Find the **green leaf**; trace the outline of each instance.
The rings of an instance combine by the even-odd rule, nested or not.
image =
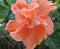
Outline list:
[[[59,10],[56,10],[52,15],[53,17],[60,18],[60,14]]]
[[[45,45],[49,47],[49,49],[60,49],[60,43],[55,41],[59,41],[51,37],[47,37],[49,38],[44,42]]]
[[[0,26],[0,35],[4,34],[4,26]]]
[[[49,47],[49,49],[60,49],[60,23],[56,23],[55,26],[53,35],[48,37],[49,38],[45,41],[44,42],[45,45]]]
[[[56,31],[60,29],[60,23],[55,23],[55,31]]]
[[[12,11],[8,8],[4,8],[6,9],[3,11],[2,19],[4,19],[3,23],[4,21],[5,25],[7,23],[9,19],[8,18],[11,12]]]
[[[8,17],[9,20],[11,20],[15,19],[15,15],[12,13],[10,13],[10,15]]]
[[[56,0],[56,5],[60,4],[60,0]]]
[[[16,0],[6,0],[10,7]]]
[[[10,11],[10,9],[9,8],[5,8],[3,12],[3,17],[2,15],[3,18],[7,17]]]
[[[6,6],[3,0],[0,0],[0,5],[1,5],[6,8],[8,8],[7,4]]]
[[[4,8],[0,5],[0,19],[2,19],[2,15],[3,11]]]

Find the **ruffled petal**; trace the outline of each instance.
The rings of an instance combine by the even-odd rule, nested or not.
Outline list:
[[[36,12],[36,15],[44,16],[49,14],[51,12],[56,9],[56,7],[55,3],[51,3],[50,1],[44,0],[40,1],[42,0],[38,0],[34,1],[37,2],[40,6],[37,8],[35,14]],[[38,11],[38,12],[37,13],[37,11]]]
[[[22,15],[23,15],[27,18],[29,18],[30,16],[30,18],[34,17],[34,10],[39,7],[38,3],[31,3],[33,4],[28,4],[28,7],[27,8],[23,8],[21,9]]]
[[[22,8],[20,9],[18,5],[18,4],[18,0],[17,0],[15,4],[12,5],[11,9],[15,15],[16,20],[19,25],[21,22],[21,21],[25,23],[26,21],[26,24],[28,20],[29,23],[27,24],[31,23],[32,20],[35,14],[34,13],[34,9],[36,9],[39,5],[36,3],[34,3],[26,5],[28,7]],[[24,2],[21,4],[19,4],[20,5],[24,4]],[[20,0],[19,2],[21,2]],[[25,21],[25,19],[26,19],[26,20]]]
[[[15,31],[18,25],[17,24],[16,20],[9,20],[9,22],[7,24],[5,29],[9,32],[11,32]]]
[[[24,40],[23,41],[24,45],[25,43],[26,49],[30,49],[28,48],[33,49],[36,47],[36,46],[42,42],[42,40],[47,38],[47,34],[45,34],[45,30],[43,26],[44,25],[42,25],[29,29],[29,33],[26,39]]]
[[[27,7],[28,4],[23,0],[17,0],[16,3],[15,3],[11,6],[11,10],[12,10],[15,15],[19,9],[19,12],[21,8],[26,7]]]
[[[18,25],[20,26],[25,24],[25,20],[24,16],[18,13],[17,14],[15,17],[16,20]]]
[[[42,25],[29,29],[31,28],[27,28],[25,25],[20,31],[19,27],[15,32],[10,33],[10,36],[14,39],[18,41],[23,41],[23,42],[26,47],[26,49],[30,48],[31,49],[35,48],[35,46],[41,43],[43,39],[46,39],[47,38],[47,34],[45,33],[46,31],[43,25],[41,24]]]
[[[27,9],[33,10],[39,7],[39,4],[36,2],[29,4],[28,5]]]
[[[29,33],[28,34],[28,29],[25,24],[24,26],[16,28],[16,30],[15,31],[10,33],[10,36],[17,41],[22,41],[26,39]]]
[[[46,21],[48,25],[46,28],[47,32],[45,32],[49,35],[51,35],[54,31],[53,32],[54,26],[54,25],[50,17],[48,16],[44,18]]]
[[[53,32],[54,25],[50,17],[48,16],[42,16],[44,17],[40,17],[39,19],[42,24],[44,24],[44,26],[46,30],[46,34],[51,35]]]

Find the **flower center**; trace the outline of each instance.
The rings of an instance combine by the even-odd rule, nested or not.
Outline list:
[[[42,23],[37,19],[33,19],[32,23],[27,27],[29,28],[33,28],[34,26],[38,26]]]

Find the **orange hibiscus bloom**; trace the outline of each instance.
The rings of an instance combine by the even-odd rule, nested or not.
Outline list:
[[[17,41],[23,41],[23,42],[26,47],[26,49],[32,49],[36,47],[36,45],[37,45],[43,41],[43,39],[46,39],[49,34],[50,36],[53,32],[54,25],[51,19],[48,15],[50,12],[56,9],[56,7],[55,3],[52,3],[47,0],[31,0],[33,1],[29,4],[28,4],[23,0],[16,0],[16,3],[13,4],[11,8],[11,9],[15,15],[15,20],[9,20],[9,21],[6,26],[6,29],[9,33],[10,31],[10,36]]]

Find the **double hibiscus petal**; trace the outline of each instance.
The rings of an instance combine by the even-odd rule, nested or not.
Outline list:
[[[52,3],[47,0],[32,0],[31,4],[27,4],[24,0],[16,0],[16,3],[13,4],[11,8],[11,9],[15,15],[15,20],[9,20],[9,21],[6,26],[6,29],[9,33],[10,31],[10,36],[14,39],[18,41],[23,41],[23,42],[26,47],[26,49],[32,49],[36,47],[36,45],[37,45],[43,41],[43,39],[46,39],[49,34],[50,36],[53,32],[54,25],[51,19],[48,15],[50,12],[56,9],[56,7],[55,3]]]

